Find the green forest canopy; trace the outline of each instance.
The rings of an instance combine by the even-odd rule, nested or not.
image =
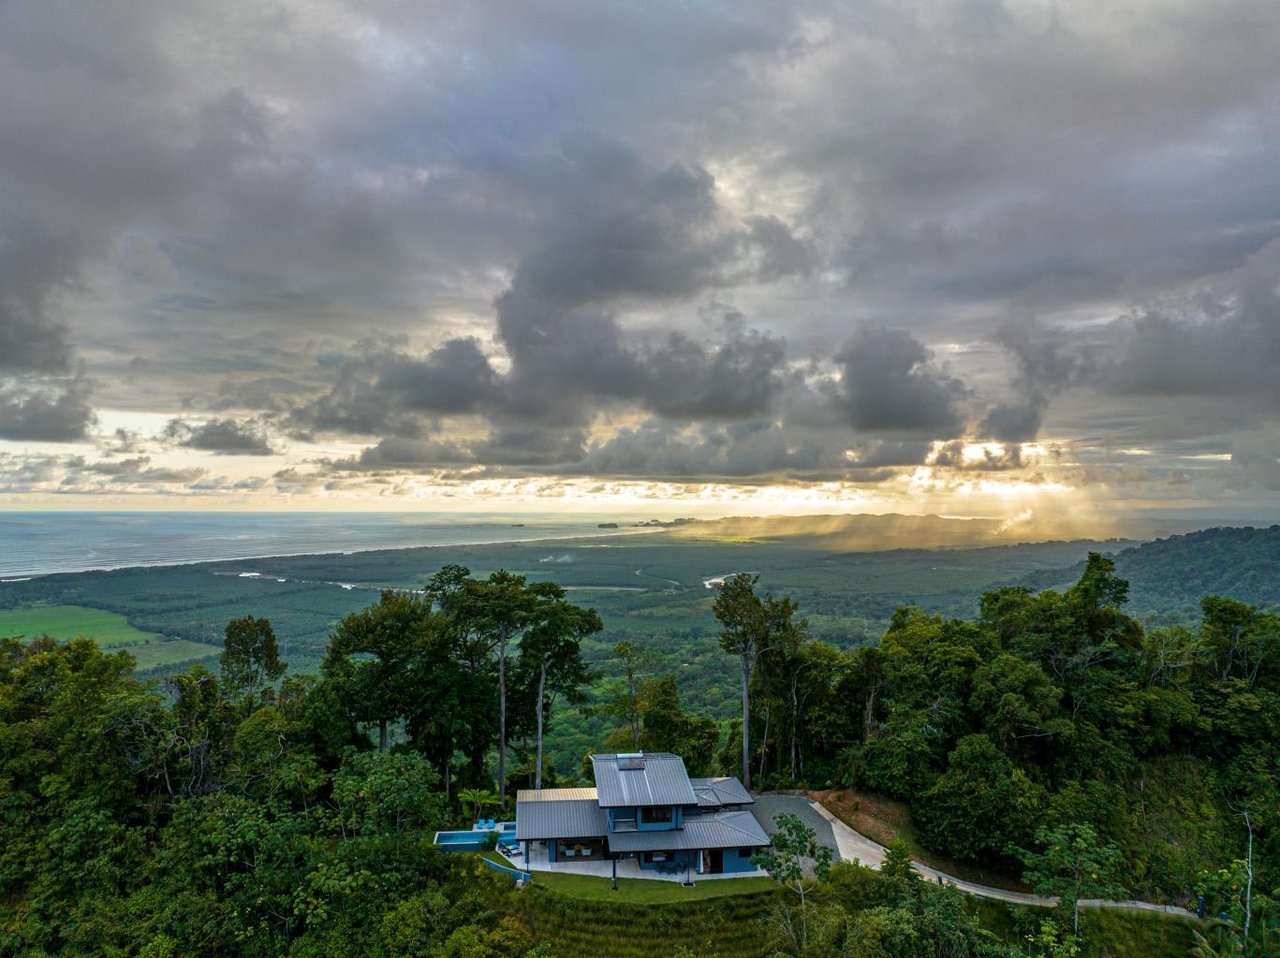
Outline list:
[[[492,897],[479,901],[486,887],[428,848],[431,830],[460,818],[459,790],[492,785],[499,723],[495,621],[510,629],[510,785],[532,781],[539,705],[549,725],[592,678],[570,648],[556,659],[566,676],[551,694],[522,639],[544,626],[549,609],[576,609],[562,593],[507,578],[502,589],[535,595],[496,617],[489,582],[461,571],[451,582],[474,600],[390,592],[340,624],[320,675],[284,676],[262,620],[233,621],[222,676],[196,667],[154,685],[133,677],[129,652],[106,653],[90,641],[0,641],[0,954],[409,954],[526,955],[537,947],[531,925]],[[1036,851],[1038,826],[1084,826],[1117,855],[1114,883],[1130,896],[1179,902],[1205,891],[1214,910],[1239,914],[1238,861],[1245,856],[1244,811],[1253,829],[1254,951],[1276,932],[1267,901],[1280,882],[1276,828],[1280,711],[1280,618],[1233,599],[1205,598],[1200,628],[1146,628],[1123,612],[1128,587],[1108,558],[1094,554],[1069,589],[1037,592],[1015,585],[984,594],[974,619],[948,619],[901,607],[877,645],[844,650],[798,633],[784,645],[762,649],[752,678],[750,755],[760,786],[853,785],[906,800],[926,846],[957,859],[1016,869],[1021,849]],[[605,713],[621,737],[639,734],[645,747],[686,753],[692,773],[741,774],[739,728],[682,709],[678,677],[638,674],[633,685],[615,689]],[[898,907],[894,891],[847,895],[851,910]]]

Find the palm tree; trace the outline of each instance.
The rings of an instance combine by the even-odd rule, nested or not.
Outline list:
[[[499,804],[498,796],[489,790],[474,788],[469,788],[458,791],[458,798],[465,810],[470,807],[472,811],[472,821],[479,821],[481,810]]]

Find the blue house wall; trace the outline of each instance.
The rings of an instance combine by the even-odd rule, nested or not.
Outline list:
[[[727,874],[753,872],[757,868],[750,860],[757,850],[753,846],[745,856],[740,853],[747,849],[731,848],[723,849],[723,873]],[[702,854],[702,850],[679,850],[668,854],[668,861],[673,860],[680,869],[688,868],[697,871]],[[641,870],[657,870],[658,863],[648,861],[643,853],[636,857]]]
[[[666,864],[673,860],[679,869],[689,869],[696,872],[699,858],[701,852],[694,850],[680,850],[668,853],[668,861],[662,864]],[[659,863],[646,861],[646,854],[641,854],[636,857],[641,870],[655,870],[659,869]]]
[[[724,873],[734,873],[754,871],[756,867],[750,860],[750,855],[743,856],[739,853],[745,849],[728,848],[724,850],[723,860],[724,864]],[[750,853],[755,855],[756,849],[751,848]]]
[[[618,820],[628,820],[628,831],[632,830],[630,826],[631,821],[635,821],[635,831],[663,831],[676,830],[682,828],[684,823],[684,809],[679,806],[669,806],[672,813],[671,821],[665,822],[644,822],[643,817],[644,807],[609,808],[607,812],[610,832],[618,831]]]

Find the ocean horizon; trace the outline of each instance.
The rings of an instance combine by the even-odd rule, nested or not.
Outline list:
[[[618,521],[622,529],[608,531],[608,535],[625,531],[626,522],[611,518],[550,515],[525,516],[501,513],[443,514],[439,513],[85,512],[0,512],[0,580],[13,580],[45,575],[149,566],[167,566],[291,555],[354,553],[379,550],[532,541],[602,535],[596,523]]]

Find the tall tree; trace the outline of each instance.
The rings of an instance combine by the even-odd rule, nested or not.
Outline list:
[[[563,596],[563,590],[552,583],[527,584],[525,576],[499,570],[482,580],[472,579],[466,567],[451,565],[441,569],[427,584],[426,594],[449,618],[466,645],[496,659],[498,678],[498,794],[505,801],[508,731],[508,675],[511,650],[525,632],[538,624],[540,614],[548,604],[557,601],[556,594]]]
[[[532,610],[531,597],[525,583],[525,577],[500,570],[491,574],[488,579],[472,588],[478,594],[471,607],[477,618],[477,631],[496,656],[498,665],[499,704],[498,793],[501,800],[505,801],[508,722],[507,668],[511,644],[529,624]]]
[[[792,783],[796,780],[799,761],[800,718],[811,662],[807,654],[810,641],[807,625],[803,620],[790,629],[785,631],[770,648],[763,650],[759,660],[756,688],[764,691],[776,707],[781,719],[778,738],[787,742],[789,776]]]
[[[795,607],[789,597],[776,597],[771,594],[761,597],[754,591],[760,577],[744,573],[727,577],[713,605],[714,614],[721,625],[720,645],[725,652],[735,655],[739,659],[742,701],[742,780],[747,789],[751,788],[750,755],[750,686],[753,672],[760,654],[803,626],[792,621]]]
[[[521,640],[519,666],[527,675],[533,688],[536,726],[535,788],[542,788],[545,718],[557,694],[582,700],[581,688],[591,679],[591,673],[581,656],[581,642],[585,638],[602,630],[603,624],[595,610],[582,608],[564,602],[564,589],[555,586],[555,592],[545,591],[533,617],[534,621]]]
[[[641,749],[642,730],[640,704],[640,690],[642,671],[649,657],[647,650],[628,641],[622,641],[615,645],[613,651],[622,664],[624,688],[615,694],[603,710],[616,720],[624,724],[631,740],[631,748],[637,751]]]
[[[451,795],[455,784],[454,757],[459,750],[471,760],[470,784],[481,782],[485,755],[497,739],[497,691],[496,670],[491,659],[467,640],[448,617],[437,614],[413,656],[410,679],[412,697],[405,725],[414,747],[428,756],[441,776],[446,796]]]
[[[283,675],[287,667],[280,657],[276,637],[269,619],[247,616],[229,621],[224,634],[224,649],[220,657],[220,674],[224,692],[250,712],[263,702],[263,693]]]
[[[414,697],[412,665],[429,630],[435,626],[430,605],[416,595],[386,590],[377,602],[344,618],[331,637],[321,668],[326,677],[335,682],[352,717],[357,721],[376,722],[378,726],[378,751],[387,751],[389,723],[405,717],[410,713]]]

